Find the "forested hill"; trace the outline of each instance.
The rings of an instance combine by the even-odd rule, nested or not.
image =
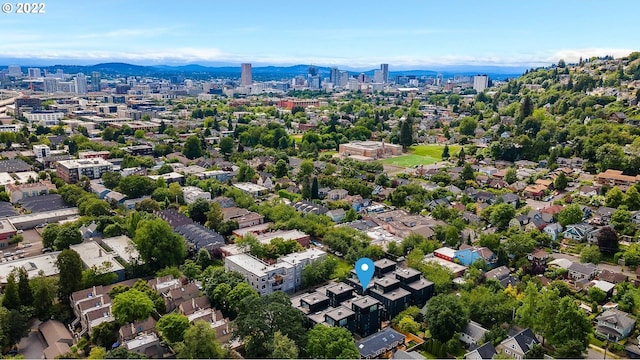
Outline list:
[[[580,157],[588,160],[585,170],[594,172],[617,168],[632,176],[640,173],[640,108],[638,104],[640,97],[640,52],[634,52],[625,58],[615,59],[607,57],[582,60],[576,64],[566,64],[561,60],[556,66],[527,71],[523,76],[510,81],[494,94],[479,94],[472,105],[465,109],[461,105],[460,112],[468,111],[470,117],[478,121],[478,126],[486,132],[485,136],[494,138],[489,150],[493,158],[512,161],[522,159],[537,161],[547,158],[552,165],[558,157]]]

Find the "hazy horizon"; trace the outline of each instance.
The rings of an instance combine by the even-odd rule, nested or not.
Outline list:
[[[233,65],[248,62],[257,66],[311,64],[342,67],[346,69],[371,69],[383,62],[398,70],[421,69],[455,66],[490,66],[527,68],[551,65],[561,59],[574,63],[580,58],[609,55],[620,57],[640,48],[640,39],[627,29],[640,11],[640,2],[624,0],[602,3],[571,0],[560,3],[548,0],[532,2],[507,2],[491,0],[482,3],[405,1],[390,3],[385,1],[353,2],[330,0],[321,3],[283,1],[231,3],[162,2],[121,0],[82,2],[60,0],[47,3],[44,14],[2,14],[0,59],[29,59],[54,65],[64,61],[80,65],[113,62],[152,65]],[[598,22],[614,18],[604,26],[598,26]]]

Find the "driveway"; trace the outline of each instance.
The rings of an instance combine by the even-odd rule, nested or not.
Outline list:
[[[18,350],[19,354],[23,355],[27,359],[41,359],[43,354],[44,348],[44,342],[38,330],[38,326],[42,323],[38,320],[34,320],[31,326],[31,331],[28,336],[21,339],[18,346]]]

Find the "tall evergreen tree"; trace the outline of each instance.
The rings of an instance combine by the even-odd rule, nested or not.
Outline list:
[[[4,296],[2,300],[2,306],[10,310],[16,310],[20,308],[20,302],[18,286],[16,282],[16,278],[14,273],[11,273],[7,279],[7,283],[4,289]]]
[[[448,159],[450,157],[449,148],[447,144],[445,144],[442,154],[442,159]]]
[[[311,189],[311,198],[314,199],[318,199],[319,197],[319,188],[318,181],[317,177],[314,177],[312,182]]]
[[[518,119],[520,121],[524,120],[528,116],[532,115],[533,111],[533,104],[531,99],[529,95],[525,96],[521,104]]]
[[[59,300],[65,304],[69,304],[70,300],[70,295],[81,288],[82,284],[82,261],[79,255],[76,251],[69,249],[65,249],[57,256],[56,265],[59,270],[59,283],[58,296]]]
[[[405,150],[410,147],[413,143],[413,136],[412,123],[411,119],[407,119],[406,121],[402,122],[400,129],[400,134],[399,139],[401,144]]]
[[[458,154],[458,166],[462,166],[465,162],[465,158],[466,156],[465,152],[464,147],[461,147],[460,151]]]
[[[18,291],[21,305],[27,306],[31,306],[33,303],[33,294],[29,282],[28,274],[26,270],[22,267],[17,269],[18,277]]]

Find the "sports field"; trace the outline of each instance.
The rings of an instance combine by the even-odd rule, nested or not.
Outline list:
[[[441,155],[445,145],[429,144],[424,144],[422,145],[412,146],[407,155],[402,155],[397,157],[389,158],[382,160],[383,163],[396,166],[405,167],[414,167],[418,165],[429,165],[442,160]],[[454,156],[460,151],[460,146],[454,145],[449,146],[450,155]]]

